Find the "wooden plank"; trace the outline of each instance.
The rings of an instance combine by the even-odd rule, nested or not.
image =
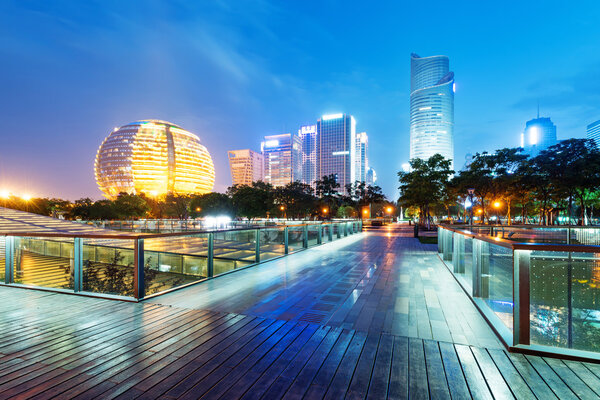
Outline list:
[[[359,358],[347,392],[346,397],[350,399],[364,399],[368,391],[375,360],[380,339],[380,333],[368,334],[365,344]]]
[[[512,398],[514,397],[509,387],[488,354],[484,349],[471,347],[471,350],[482,372],[488,386],[492,394],[496,398]]]
[[[556,399],[557,397],[552,390],[535,369],[527,360],[523,354],[514,353],[509,355],[510,359],[517,370],[529,386],[537,398],[547,400]],[[569,398],[576,398],[571,392]]]
[[[409,357],[408,342],[408,338],[395,336],[394,341],[391,370],[390,373],[390,379],[388,393],[388,399],[408,399],[408,363]]]
[[[470,398],[469,388],[468,387],[459,361],[454,347],[451,343],[443,342],[439,342],[438,344],[447,381],[450,394],[453,399],[465,399]]]
[[[543,359],[565,383],[578,397],[587,399],[598,398],[597,396],[586,384],[586,382],[582,381],[572,370],[568,368],[562,360],[543,357]]]
[[[361,353],[366,340],[366,334],[360,332],[356,332],[350,343],[334,376],[324,397],[326,399],[338,399],[344,397],[347,391],[359,357]]]
[[[490,349],[488,352],[499,371],[515,396],[519,398],[530,399],[536,399],[536,397],[528,385],[511,362],[503,350]]]
[[[392,357],[394,345],[394,338],[392,335],[382,334],[380,340],[370,383],[367,395],[367,399],[379,399],[386,398],[388,393],[388,384],[390,380],[390,373],[392,365]]]
[[[426,364],[429,389],[431,397],[437,399],[450,399],[450,394],[447,380],[439,348],[437,341],[427,340],[423,340]]]
[[[526,355],[525,359],[534,367],[537,372],[556,395],[560,399],[575,399],[579,398],[575,394],[556,373],[541,357],[531,356]]]
[[[468,385],[471,396],[475,399],[493,399],[485,379],[469,346],[455,344],[455,348]]]
[[[591,389],[600,397],[600,379],[589,370],[583,363],[579,362],[569,361],[565,360],[564,362],[570,370],[571,370]]]
[[[427,371],[423,344],[423,340],[415,338],[409,338],[408,342],[409,359],[408,357],[409,383],[409,398],[414,399],[429,399],[429,392],[427,376]]]

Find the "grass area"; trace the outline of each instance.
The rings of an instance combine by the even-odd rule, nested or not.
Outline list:
[[[421,243],[426,244],[436,244],[438,243],[437,238],[437,236],[419,236],[418,238]]]

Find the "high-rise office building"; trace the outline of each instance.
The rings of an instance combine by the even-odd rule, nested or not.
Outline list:
[[[366,175],[368,168],[368,156],[367,152],[368,148],[368,136],[366,132],[356,133],[355,152],[356,152],[355,161],[355,169],[356,167],[355,177],[356,181],[366,182]]]
[[[298,132],[302,145],[302,182],[311,186],[311,187],[315,188],[315,181],[318,179],[317,174],[317,125],[307,125],[301,127]]]
[[[527,154],[533,157],[539,154],[539,152],[548,148],[549,147],[558,143],[556,126],[552,122],[550,118],[540,118],[538,113],[538,117],[526,122],[526,126],[521,138],[521,146]]]
[[[427,159],[438,152],[447,159],[454,160],[454,144],[453,140],[454,122],[454,73],[449,70],[449,57],[442,56],[421,57],[413,53],[411,57],[411,83],[410,106],[410,158]]]
[[[356,140],[356,123],[354,117],[350,115],[340,114],[323,115],[317,122],[317,179],[321,179],[323,176],[334,175],[340,186],[340,193],[346,193],[345,185],[352,183],[356,180],[356,169],[355,162],[356,154],[355,150]]]
[[[592,123],[587,126],[586,133],[587,139],[595,140],[594,141],[596,145],[596,146],[600,147],[600,120],[597,121]]]
[[[372,168],[368,168],[367,172],[366,173],[366,184],[370,186],[374,186],[377,180],[377,176],[376,171]]]
[[[284,186],[295,181],[302,181],[302,143],[300,137],[296,134],[286,134],[265,136],[261,146],[264,162],[264,176],[265,182],[270,183],[276,187]]]
[[[232,182],[233,185],[250,185],[254,182],[264,180],[264,164],[262,154],[248,149],[236,150],[228,151],[228,156],[231,174]]]

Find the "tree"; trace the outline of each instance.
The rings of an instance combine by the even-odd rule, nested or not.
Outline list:
[[[242,216],[251,219],[264,216],[274,208],[274,190],[271,184],[259,181],[251,183],[253,185],[235,185],[227,189],[227,193],[231,198],[232,203],[238,216]]]
[[[419,217],[421,223],[425,222],[429,230],[430,224],[430,206],[441,201],[444,195],[444,192],[449,176],[455,172],[450,169],[451,160],[445,159],[441,154],[436,154],[425,160],[415,158],[410,161],[411,170],[407,172],[402,171],[398,172],[400,195],[399,204],[405,207],[418,207],[420,212]]]
[[[190,214],[190,206],[192,199],[191,195],[183,194],[179,194],[171,193],[166,195],[165,201],[166,207],[165,211],[167,216],[173,216],[181,220],[185,220],[189,218]]]
[[[192,215],[195,216],[207,216],[224,215],[235,216],[235,210],[231,198],[226,194],[214,192],[198,195],[192,197],[190,206]]]
[[[284,207],[285,214],[289,217],[298,218],[303,218],[315,211],[316,201],[312,187],[309,185],[296,181],[288,184],[275,190],[275,203]]]
[[[145,216],[150,209],[145,199],[141,196],[133,194],[124,193],[120,193],[113,203],[114,207],[114,211],[120,219],[139,218]]]

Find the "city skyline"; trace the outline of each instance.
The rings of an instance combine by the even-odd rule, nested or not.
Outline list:
[[[409,56],[413,51],[423,55],[447,54],[457,74],[455,108],[455,169],[463,165],[465,154],[518,146],[524,123],[533,117],[539,100],[542,114],[551,118],[558,128],[559,139],[586,136],[586,126],[600,118],[600,80],[596,73],[600,58],[594,50],[600,38],[595,22],[600,10],[599,5],[588,1],[585,14],[559,3],[543,8],[528,4],[516,4],[509,12],[485,3],[475,7],[460,4],[453,6],[453,19],[448,19],[442,2],[426,6],[393,4],[345,7],[336,2],[324,3],[318,13],[309,5],[263,2],[230,8],[223,4],[169,4],[155,1],[145,7],[118,3],[88,4],[77,8],[40,2],[0,4],[3,36],[10,39],[0,43],[0,51],[5,61],[0,70],[8,78],[0,103],[3,116],[3,144],[0,149],[0,188],[40,196],[102,198],[94,182],[93,154],[112,128],[138,119],[153,118],[172,121],[199,135],[214,159],[216,172],[215,190],[223,192],[230,183],[227,150],[255,147],[262,136],[298,130],[298,126],[314,123],[314,116],[332,113],[352,113],[369,136],[370,165],[377,171],[379,184],[389,198],[396,199],[397,172],[409,158]],[[347,21],[359,18],[368,34],[349,28]],[[423,19],[410,17],[427,11],[429,24],[423,30]],[[297,22],[312,29],[297,29]]]

